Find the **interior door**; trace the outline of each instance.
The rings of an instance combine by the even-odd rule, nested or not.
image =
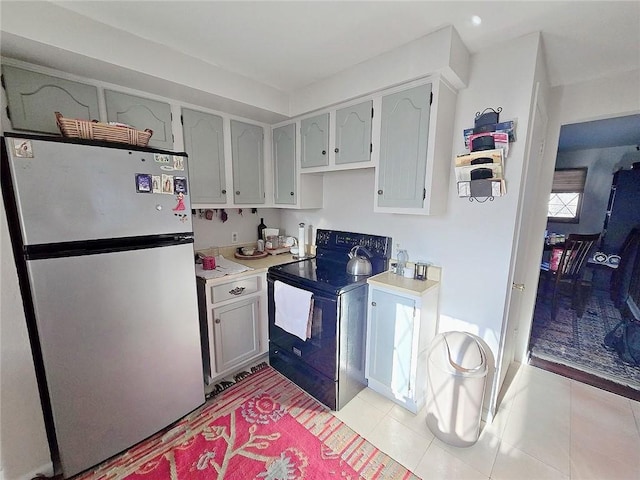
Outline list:
[[[503,383],[509,366],[513,360],[524,361],[526,346],[520,344],[523,337],[519,332],[526,332],[526,339],[530,330],[539,276],[539,266],[543,241],[542,235],[536,232],[536,218],[541,207],[538,188],[539,175],[543,160],[547,121],[547,116],[544,107],[544,101],[538,89],[536,93],[535,111],[533,115],[528,154],[525,158],[523,175],[525,179],[520,197],[518,224],[516,234],[514,254],[512,258],[511,292],[508,296],[506,322],[503,326],[501,356],[498,360],[499,364],[499,388]]]

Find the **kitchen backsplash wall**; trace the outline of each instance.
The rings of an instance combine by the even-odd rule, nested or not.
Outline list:
[[[193,225],[195,241],[194,249],[199,250],[215,246],[226,246],[232,244],[232,233],[238,233],[238,244],[257,242],[257,229],[262,217],[267,227],[280,228],[281,218],[280,209],[258,208],[256,215],[251,213],[251,208],[244,208],[241,215],[237,208],[225,209],[227,220],[223,223],[221,219],[221,210],[213,211],[213,219],[209,220],[197,210],[193,218]]]

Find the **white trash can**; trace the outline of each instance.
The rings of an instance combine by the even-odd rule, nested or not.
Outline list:
[[[461,447],[471,446],[478,440],[487,372],[487,364],[485,351],[475,335],[463,332],[446,332],[436,335],[428,351],[427,380],[426,419],[429,429],[441,440],[450,445]]]

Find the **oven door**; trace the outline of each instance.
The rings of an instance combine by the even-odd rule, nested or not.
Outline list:
[[[332,381],[338,381],[338,354],[337,347],[339,300],[339,296],[329,296],[325,293],[309,289],[313,294],[313,309],[311,329],[311,337],[305,341],[275,325],[274,281],[278,279],[268,275],[268,300],[269,338],[271,346],[281,352],[286,352],[291,358],[305,364],[325,376]]]

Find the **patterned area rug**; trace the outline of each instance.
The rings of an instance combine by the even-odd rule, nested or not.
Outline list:
[[[618,354],[605,348],[603,342],[605,335],[617,325],[621,319],[619,311],[614,307],[606,291],[594,289],[591,294],[582,317],[578,318],[575,311],[570,308],[570,297],[560,295],[558,310],[555,321],[551,321],[551,305],[547,298],[539,294],[535,307],[531,338],[531,352],[532,356],[545,360],[566,365],[591,374],[640,390],[640,368],[626,364],[619,358]]]
[[[269,366],[258,370],[210,400],[200,409],[174,425],[168,431],[159,433],[119,456],[101,464],[92,471],[78,476],[75,480],[175,480],[198,479],[268,480],[329,479],[419,479],[415,475],[369,443],[332,415],[329,410]]]

